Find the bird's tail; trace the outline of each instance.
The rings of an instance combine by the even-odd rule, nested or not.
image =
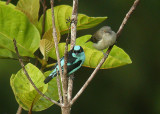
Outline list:
[[[53,79],[54,76],[55,78],[56,74],[52,74],[48,76],[44,81],[45,85],[46,84]]]

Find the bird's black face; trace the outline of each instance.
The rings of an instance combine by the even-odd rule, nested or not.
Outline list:
[[[73,51],[74,54],[77,55],[81,53],[82,51],[83,53],[83,48],[80,46],[74,46]]]

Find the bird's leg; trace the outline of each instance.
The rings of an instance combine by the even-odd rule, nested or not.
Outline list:
[[[69,24],[76,23],[77,23],[77,20],[73,19],[69,19],[71,18],[69,16],[66,20],[66,23],[71,23]]]
[[[66,20],[66,23],[71,23],[71,20],[69,16]]]

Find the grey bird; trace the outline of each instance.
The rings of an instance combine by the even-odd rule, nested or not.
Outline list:
[[[87,42],[91,41],[92,43],[93,41],[93,47],[97,49],[98,50],[103,50],[114,44],[116,41],[116,33],[113,31],[112,31],[111,27],[107,26],[103,26],[103,27],[99,29],[99,30],[95,32],[91,38],[91,40],[90,38]]]

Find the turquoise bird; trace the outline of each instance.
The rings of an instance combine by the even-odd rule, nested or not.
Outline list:
[[[69,75],[73,73],[79,69],[81,67],[85,60],[85,54],[82,47],[77,45],[73,47],[73,49],[68,52],[67,65],[67,74]],[[57,69],[58,71],[58,75],[59,73],[59,69],[58,64],[57,62],[53,68],[54,70],[52,72],[44,81],[45,84],[52,80],[56,75],[57,77]],[[61,63],[62,72],[63,72],[64,60],[64,56],[63,56],[60,61]]]

